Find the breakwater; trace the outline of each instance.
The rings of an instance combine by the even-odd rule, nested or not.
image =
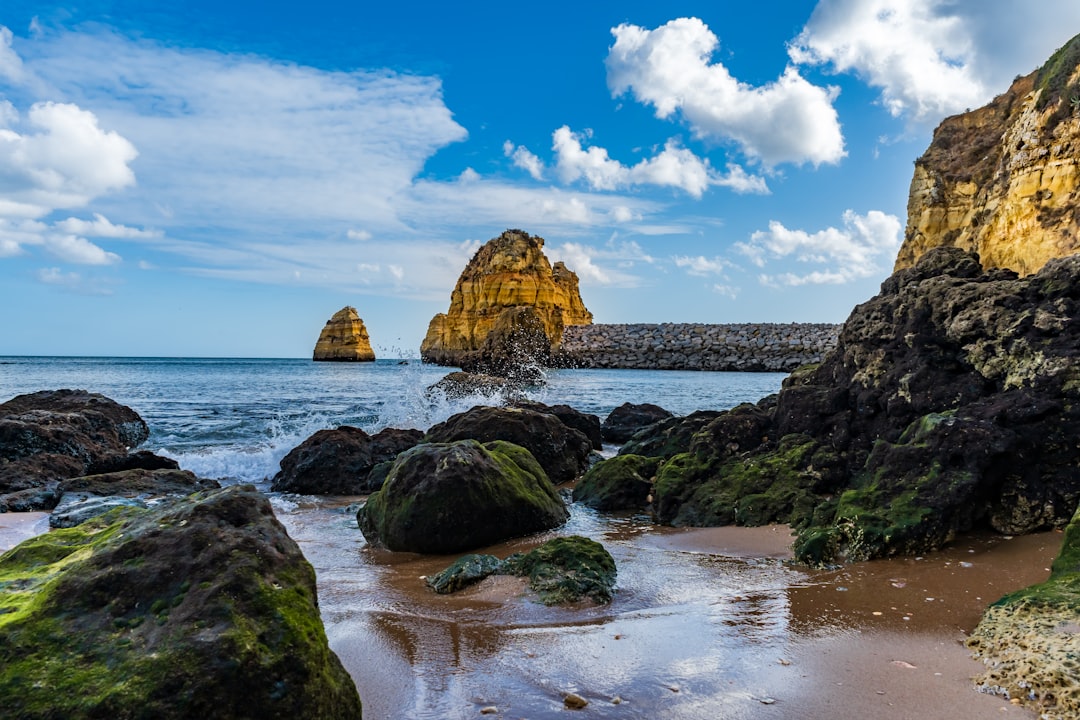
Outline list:
[[[563,332],[561,350],[571,364],[579,367],[639,369],[741,371],[789,371],[806,363],[820,362],[825,354],[836,346],[840,325],[812,323],[716,324],[681,323],[655,324],[600,324],[567,326]]]

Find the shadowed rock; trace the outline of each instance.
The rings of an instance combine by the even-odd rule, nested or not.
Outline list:
[[[602,423],[602,434],[605,441],[613,443],[622,443],[627,441],[636,433],[653,424],[665,419],[673,417],[671,412],[657,405],[646,403],[641,404],[625,403],[613,410]]]
[[[318,431],[286,455],[279,463],[281,469],[273,478],[271,489],[275,491],[322,495],[349,495],[366,494],[379,489],[384,476],[372,476],[372,470],[381,463],[391,461],[401,452],[417,444],[424,434],[419,431],[386,428],[372,436],[361,429],[349,426]]]

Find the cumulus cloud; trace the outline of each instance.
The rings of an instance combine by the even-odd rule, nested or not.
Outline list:
[[[698,199],[710,185],[724,185],[738,192],[768,192],[763,178],[749,175],[740,167],[729,164],[729,174],[723,177],[713,169],[707,159],[703,160],[673,140],[668,140],[663,150],[651,158],[644,159],[631,167],[609,157],[608,150],[598,146],[584,147],[583,142],[589,135],[572,132],[567,126],[562,126],[553,133],[553,149],[556,154],[556,170],[561,180],[567,183],[582,179],[594,190],[614,190],[631,186],[650,185],[679,188]]]
[[[966,22],[953,11],[954,3],[940,0],[821,0],[807,25],[789,47],[790,58],[798,64],[826,64],[838,73],[853,72],[881,91],[881,102],[893,116],[907,115],[916,120],[933,119],[982,104],[987,98],[988,90],[975,71],[976,50]]]
[[[621,241],[613,238],[600,248],[580,243],[569,242],[547,249],[553,261],[561,261],[578,275],[583,283],[619,287],[638,287],[641,283],[641,278],[626,271],[634,268],[638,263],[653,264],[656,260],[646,253],[638,243],[631,241]]]
[[[75,264],[92,265],[110,265],[120,262],[120,256],[114,253],[106,251],[88,240],[74,235],[54,234],[47,234],[44,243],[47,250],[59,259]]]
[[[61,232],[91,237],[96,237],[126,239],[141,239],[162,237],[162,232],[155,230],[147,230],[115,224],[99,213],[94,213],[94,219],[90,221],[72,217],[55,223],[54,227]]]
[[[711,274],[720,274],[729,269],[730,265],[727,261],[719,257],[707,258],[703,256],[689,257],[691,256],[674,256],[673,261],[677,267],[686,269],[687,273],[691,275],[704,276]]]
[[[26,122],[33,131],[20,133],[10,129],[0,129],[0,193],[5,203],[0,209],[4,214],[34,218],[41,217],[56,209],[81,207],[103,194],[133,185],[136,177],[129,165],[138,154],[131,142],[115,132],[102,130],[95,115],[69,103],[40,102],[32,105]]]
[[[833,102],[836,90],[810,84],[790,65],[776,81],[757,88],[735,79],[723,64],[710,62],[719,45],[718,37],[698,18],[678,18],[654,30],[624,23],[611,30],[616,40],[606,59],[608,86],[614,97],[630,92],[637,101],[654,106],[657,117],[667,118],[679,111],[699,138],[736,142],[745,154],[771,166],[783,163],[836,163],[845,155],[843,137]]]
[[[736,243],[736,248],[758,266],[764,268],[768,262],[779,260],[794,260],[800,263],[827,266],[800,273],[761,274],[760,278],[763,283],[789,286],[811,284],[841,284],[876,274],[880,269],[878,262],[882,259],[891,260],[900,244],[901,221],[895,216],[878,211],[870,211],[865,215],[859,215],[850,209],[843,213],[843,228],[832,227],[812,233],[801,230],[791,230],[778,221],[770,221],[768,231],[754,231],[748,243]]]
[[[544,173],[544,165],[541,159],[523,146],[515,146],[511,141],[507,140],[504,144],[504,154],[513,161],[514,166],[524,169],[534,180],[542,180]]]

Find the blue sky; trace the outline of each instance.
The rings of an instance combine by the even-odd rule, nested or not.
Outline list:
[[[544,236],[548,255],[579,273],[583,299],[597,322],[840,322],[887,277],[902,237],[911,169],[941,118],[985,103],[1080,31],[1080,3],[989,0],[823,0],[819,2],[331,3],[179,2],[7,0],[0,6],[0,305],[0,354],[308,357],[323,323],[343,305],[357,306],[379,356],[414,355],[432,314],[446,310],[454,281],[477,246],[510,227]]]

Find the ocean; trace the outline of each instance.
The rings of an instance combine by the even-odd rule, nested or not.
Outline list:
[[[152,431],[145,448],[178,460],[182,467],[206,478],[260,484],[277,472],[279,459],[315,431],[347,424],[372,432],[388,427],[424,429],[476,404],[493,404],[492,400],[478,396],[449,400],[426,390],[453,369],[408,360],[385,359],[370,363],[317,363],[304,359],[104,358],[56,357],[0,357],[0,403],[27,392],[67,388],[97,392],[137,410]],[[721,410],[777,392],[785,374],[618,370],[550,370],[546,385],[527,393],[531,399],[550,404],[564,404],[603,417],[623,402],[657,404],[680,416],[700,409]]]

